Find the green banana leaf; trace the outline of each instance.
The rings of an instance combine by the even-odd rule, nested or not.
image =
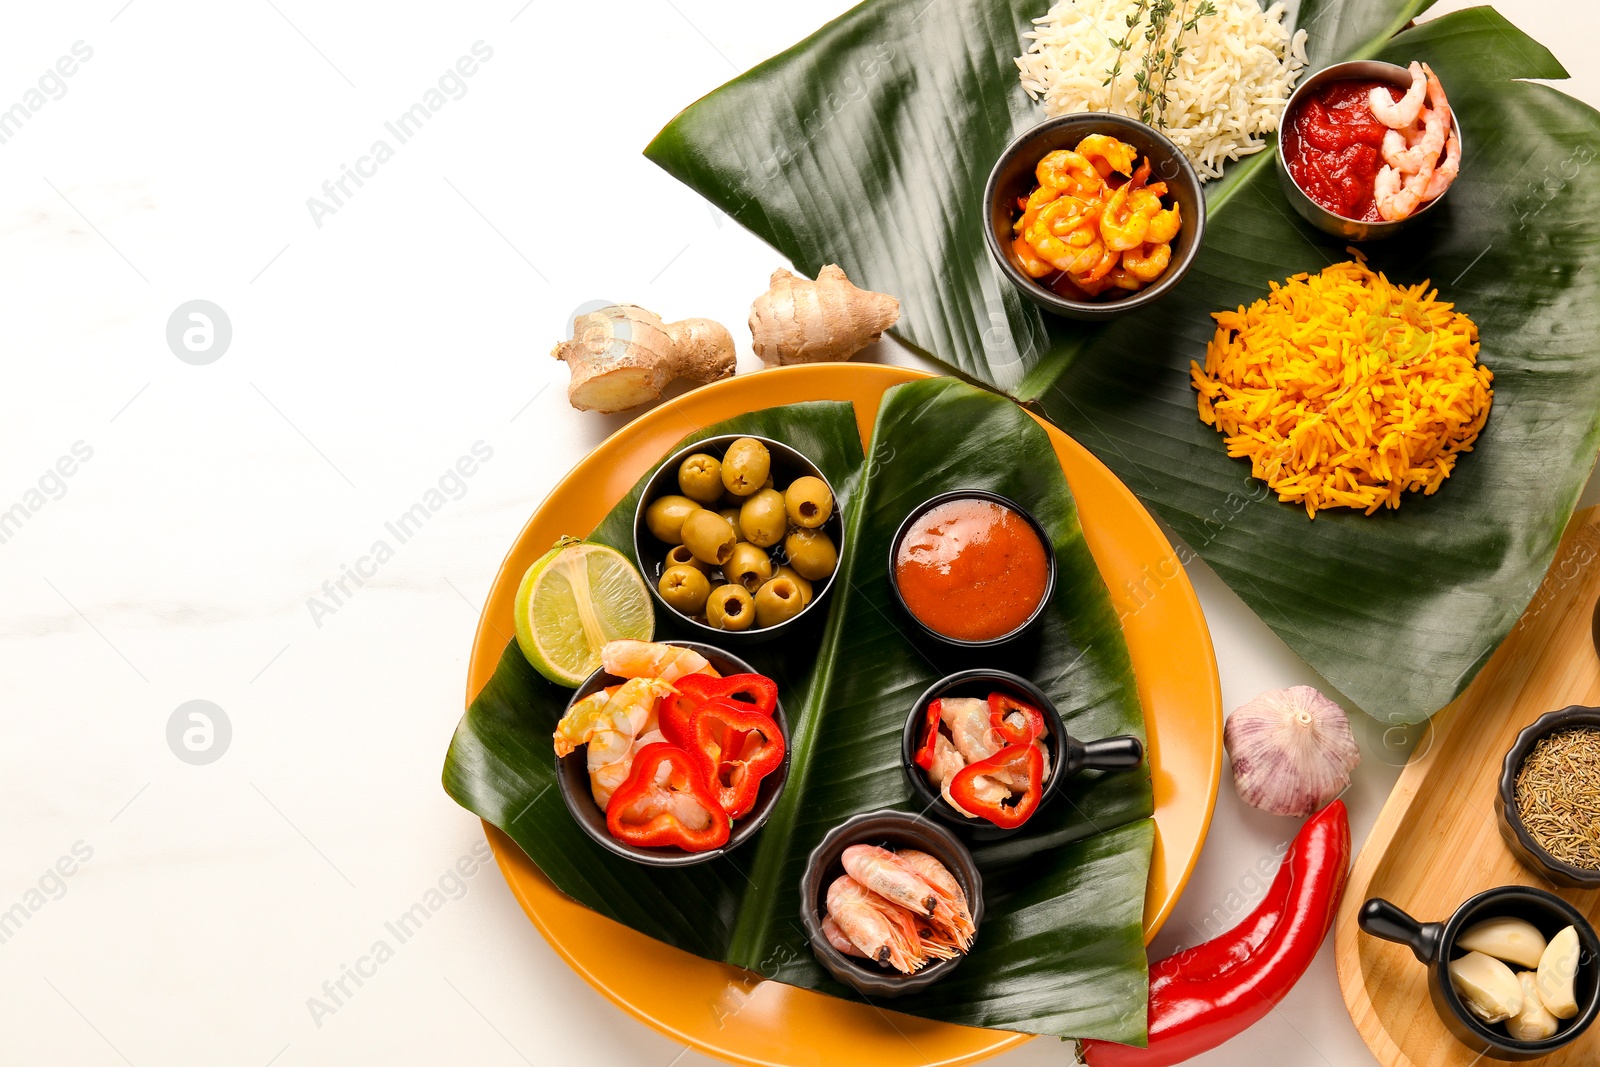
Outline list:
[[[1207,190],[1208,226],[1204,251],[1183,283],[1158,306],[1102,326],[1048,318],[1020,299],[991,261],[982,239],[982,186],[1003,145],[1044,116],[1021,90],[1013,61],[1030,20],[1044,13],[1048,0],[871,0],[687,109],[646,149],[649,157],[765,239],[807,273],[837,261],[858,284],[900,296],[904,312],[895,336],[972,378],[1037,406],[1106,462],[1301,656],[1366,712],[1393,721],[1422,721],[1464,689],[1537,590],[1600,446],[1600,193],[1600,114],[1555,90],[1516,79],[1566,77],[1551,54],[1487,7],[1464,10],[1404,30],[1427,0],[1303,0],[1296,14],[1315,68],[1347,58],[1424,59],[1441,74],[1464,133],[1463,172],[1445,203],[1403,236],[1362,249],[1397,283],[1430,279],[1481,327],[1483,361],[1495,374],[1496,402],[1485,433],[1435,497],[1412,494],[1398,511],[1369,516],[1322,511],[1313,522],[1250,479],[1247,460],[1227,459],[1221,435],[1199,422],[1186,370],[1215,330],[1209,314],[1265,296],[1270,282],[1350,257],[1342,244],[1299,221],[1282,194],[1270,152],[1235,163]]]
[[[838,489],[847,524],[844,549],[825,624],[792,642],[750,650],[747,659],[779,680],[792,731],[790,780],[775,813],[756,837],[733,855],[694,867],[665,871],[634,865],[599,848],[579,831],[555,789],[550,734],[570,694],[534,673],[513,643],[458,727],[444,767],[444,787],[456,801],[507,832],[561,890],[597,911],[675,946],[791,984],[858,1000],[817,965],[799,923],[798,885],[806,858],[827,831],[854,813],[890,807],[916,811],[900,762],[900,732],[913,699],[938,677],[972,663],[919,647],[902,631],[887,590],[887,547],[901,517],[917,503],[949,488],[986,488],[1018,500],[1050,530],[1059,569],[1058,586],[1037,641],[983,663],[1033,676],[1058,704],[1075,737],[1144,732],[1129,656],[1109,596],[1085,544],[1069,490],[1044,431],[1012,402],[948,378],[902,385],[886,395],[865,461],[849,404],[803,404],[744,414],[685,440],[726,432],[760,433],[788,442],[815,459]],[[1141,923],[1153,830],[1148,772],[1081,775],[1032,820],[1023,834],[973,849],[985,879],[986,916],[973,952],[949,978],[894,1008],[940,1021],[1143,1044],[1147,979]],[[636,486],[591,536],[630,554]],[[663,616],[657,636],[678,634]]]

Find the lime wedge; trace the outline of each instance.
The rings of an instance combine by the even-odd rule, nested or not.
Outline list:
[[[514,607],[517,642],[531,665],[550,681],[569,687],[579,686],[600,664],[600,649],[609,641],[621,639],[652,640],[654,629],[654,612],[649,591],[637,570],[624,555],[606,546],[564,538],[528,569],[519,588]]]

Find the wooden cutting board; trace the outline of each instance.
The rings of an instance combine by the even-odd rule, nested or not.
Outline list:
[[[1360,933],[1355,919],[1362,903],[1371,896],[1385,897],[1422,921],[1443,921],[1467,898],[1484,889],[1507,884],[1537,885],[1558,893],[1600,923],[1600,892],[1561,889],[1520,864],[1499,837],[1493,805],[1502,761],[1520,731],[1545,712],[1576,704],[1600,706],[1600,663],[1591,634],[1594,607],[1600,592],[1600,507],[1573,516],[1546,579],[1510,635],[1465,692],[1432,720],[1431,733],[1423,735],[1356,861],[1337,920],[1336,960],[1343,997],[1362,1038],[1384,1067],[1468,1067],[1479,1058],[1452,1038],[1431,1007],[1425,969],[1406,948]],[[1600,1062],[1599,1026],[1566,1049],[1537,1062],[1552,1067]]]

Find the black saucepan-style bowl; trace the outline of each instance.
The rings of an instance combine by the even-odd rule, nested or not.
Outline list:
[[[816,958],[833,977],[868,997],[893,998],[922,990],[950,974],[964,957],[932,962],[909,976],[858,957],[846,955],[834,947],[822,932],[828,887],[844,873],[841,857],[848,846],[864,843],[891,849],[915,848],[936,857],[949,871],[964,891],[974,924],[981,928],[984,908],[982,878],[967,848],[948,830],[924,818],[903,811],[887,810],[856,815],[830,831],[810,854],[800,885],[800,916]]]
[[[704,863],[733,850],[754,835],[772,813],[785,786],[790,764],[790,730],[780,700],[773,717],[784,737],[786,751],[781,765],[761,780],[756,807],[733,823],[729,840],[718,849],[692,853],[674,848],[649,848],[632,845],[613,837],[606,827],[606,816],[593,799],[588,775],[586,745],[556,760],[556,777],[565,805],[584,832],[608,851],[641,864],[658,867],[681,867]],[[721,675],[757,672],[748,663],[724,651],[702,643],[676,640],[668,642],[701,653]],[[624,681],[600,669],[593,673],[574,693],[567,708],[602,688]]]
[[[1504,886],[1483,891],[1465,902],[1444,922],[1421,923],[1382,897],[1366,900],[1358,915],[1358,924],[1365,933],[1409,947],[1418,960],[1428,967],[1428,982],[1432,1004],[1445,1025],[1462,1044],[1482,1055],[1496,1060],[1521,1061],[1544,1057],[1574,1042],[1590,1025],[1600,1011],[1600,943],[1591,924],[1573,905],[1545,890],[1523,886]],[[1449,965],[1458,955],[1455,943],[1460,933],[1478,922],[1497,917],[1521,918],[1535,925],[1547,939],[1569,925],[1575,928],[1580,942],[1580,960],[1575,980],[1579,1012],[1574,1018],[1561,1021],[1561,1028],[1550,1039],[1534,1042],[1512,1039],[1502,1027],[1482,1023],[1465,1007],[1450,980]]]
[[[813,584],[813,599],[794,616],[778,624],[739,631],[723,630],[686,615],[666,603],[658,590],[666,553],[673,547],[654,538],[645,521],[646,510],[657,498],[678,493],[678,469],[685,458],[700,452],[722,459],[731,443],[746,437],[763,443],[770,452],[774,483],[786,486],[795,478],[810,475],[823,480],[834,500],[834,513],[820,529],[829,534],[842,560],[844,549],[844,514],[836,489],[819,467],[801,452],[781,442],[754,434],[726,434],[708,438],[682,448],[664,460],[645,485],[639,498],[634,521],[635,561],[658,606],[675,625],[688,629],[697,639],[735,647],[763,644],[802,626],[802,620],[816,618],[824,612],[817,606],[826,600],[838,571]],[[783,562],[781,543],[770,551],[775,565]]]
[[[1143,762],[1144,746],[1138,737],[1123,735],[1085,743],[1070,736],[1056,706],[1043,691],[1027,679],[1009,672],[989,669],[970,669],[946,676],[925,691],[913,705],[902,733],[902,766],[921,809],[978,841],[1007,837],[1026,830],[1027,824],[1011,829],[1003,829],[982,818],[970,819],[958,812],[943,797],[915,761],[915,753],[921,744],[928,705],[936,699],[963,697],[985,699],[992,691],[1004,691],[1042,711],[1046,726],[1045,745],[1050,757],[1050,767],[1035,818],[1064,781],[1085,770],[1117,771],[1136,768]]]

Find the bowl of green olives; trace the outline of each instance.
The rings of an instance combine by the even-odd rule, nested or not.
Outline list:
[[[634,538],[637,563],[657,602],[705,639],[730,644],[754,644],[768,641],[794,626],[825,598],[833,582],[843,538],[843,516],[830,482],[818,467],[794,448],[770,438],[731,434],[703,439],[669,456],[645,484],[636,512]]]

